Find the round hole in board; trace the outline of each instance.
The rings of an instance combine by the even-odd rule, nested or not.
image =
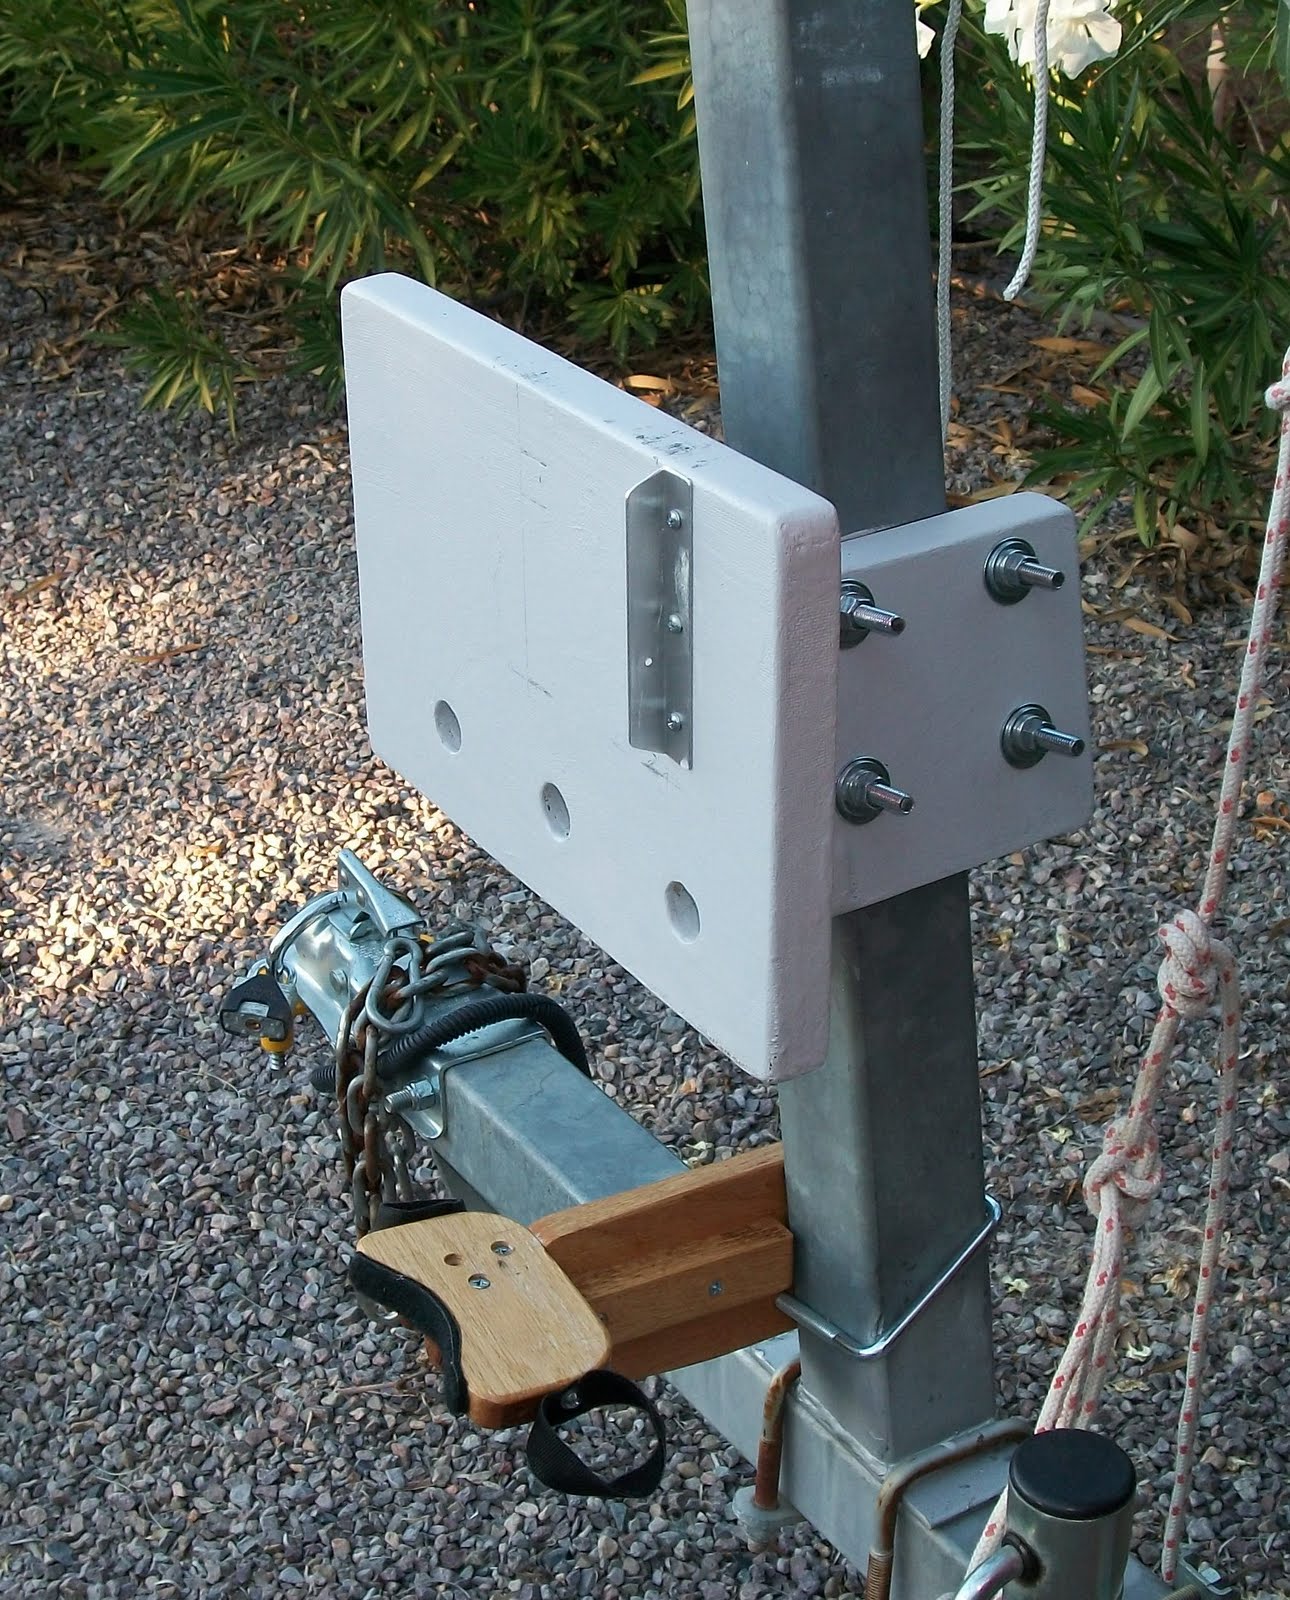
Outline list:
[[[570,832],[570,817],[568,808],[562,793],[555,784],[549,782],[543,785],[540,798],[547,824],[554,838],[562,840],[568,837]]]
[[[442,744],[451,753],[458,753],[461,747],[462,737],[459,719],[450,704],[445,700],[439,700],[434,707],[434,719],[435,727]]]
[[[456,1266],[462,1264],[462,1258],[460,1254],[453,1252],[445,1255],[443,1259],[445,1264],[452,1266]]]
[[[676,936],[684,943],[692,943],[698,938],[701,924],[699,910],[695,900],[683,884],[674,880],[666,887],[665,900],[668,916]]]

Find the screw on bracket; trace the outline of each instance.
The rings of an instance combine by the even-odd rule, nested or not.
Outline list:
[[[1065,584],[1065,573],[1039,561],[1033,548],[1028,541],[1018,538],[1010,538],[1002,541],[992,549],[986,560],[983,573],[985,585],[992,598],[1002,605],[1011,605],[1023,600],[1033,587],[1051,591],[1059,589]]]
[[[1001,733],[1001,747],[1004,757],[1013,766],[1024,770],[1035,765],[1049,752],[1074,758],[1084,754],[1085,742],[1081,737],[1062,731],[1053,725],[1046,708],[1030,702],[1015,709],[1006,720]]]
[[[439,1087],[437,1081],[418,1079],[384,1096],[381,1103],[382,1109],[387,1115],[391,1115],[436,1104],[439,1097]]]
[[[873,757],[854,758],[842,769],[835,787],[835,804],[840,815],[849,822],[860,824],[871,822],[884,812],[906,816],[913,810],[914,798],[910,794],[891,785],[888,769]]]
[[[866,585],[856,580],[848,579],[843,582],[840,603],[840,648],[847,649],[857,645],[872,632],[889,637],[899,636],[906,627],[906,620],[898,614],[875,606],[873,594]]]

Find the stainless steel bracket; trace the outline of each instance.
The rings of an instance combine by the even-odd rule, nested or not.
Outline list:
[[[1001,1205],[988,1193],[985,1198],[988,1215],[981,1228],[930,1287],[889,1327],[869,1343],[863,1343],[792,1295],[784,1294],[777,1297],[776,1305],[801,1328],[827,1340],[856,1360],[865,1361],[881,1357],[947,1287],[986,1244],[1001,1220]]]
[[[629,743],[633,748],[662,753],[686,768],[693,763],[693,649],[692,486],[689,480],[663,469],[636,485],[627,495],[625,508],[626,546]]]

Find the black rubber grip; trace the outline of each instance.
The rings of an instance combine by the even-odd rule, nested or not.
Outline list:
[[[662,1479],[666,1442],[664,1423],[655,1405],[633,1381],[608,1370],[593,1370],[570,1388],[545,1396],[531,1427],[525,1453],[531,1472],[546,1486],[560,1493],[614,1499],[641,1497],[655,1492]],[[559,1434],[560,1426],[600,1406],[625,1404],[641,1410],[649,1420],[655,1436],[655,1447],[645,1461],[610,1480],[585,1464]]]

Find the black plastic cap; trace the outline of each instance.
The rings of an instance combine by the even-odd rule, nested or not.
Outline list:
[[[1062,1429],[1037,1434],[1019,1446],[1013,1456],[1009,1473],[1010,1492],[1029,1503],[1035,1510],[1062,1520],[1093,1520],[1118,1512],[1134,1497],[1137,1485],[1136,1474],[1129,1456],[1111,1440],[1084,1430]]]

